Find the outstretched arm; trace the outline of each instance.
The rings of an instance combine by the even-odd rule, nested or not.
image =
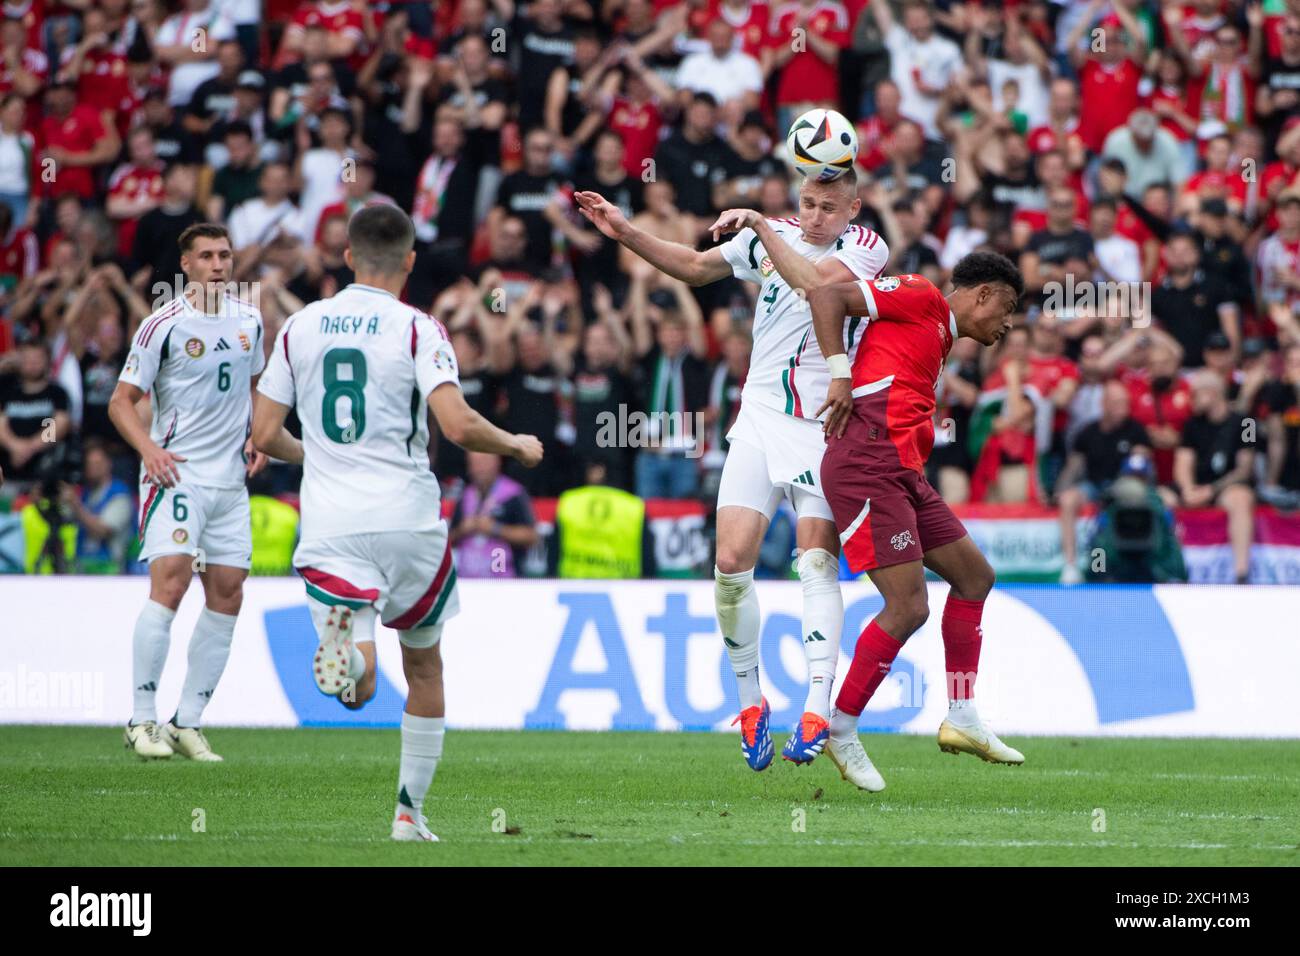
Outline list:
[[[721,233],[741,231],[746,228],[753,229],[776,270],[793,290],[802,290],[805,295],[813,289],[828,283],[852,281],[856,278],[848,265],[834,256],[829,256],[818,262],[813,262],[791,248],[760,213],[750,209],[731,209],[723,212],[709,229],[717,240]]]
[[[580,212],[599,229],[601,233],[618,242],[663,272],[692,286],[706,285],[730,275],[732,270],[717,247],[701,252],[685,245],[660,239],[630,224],[617,207],[596,192],[576,192],[575,196]]]
[[[251,439],[255,449],[271,458],[300,466],[304,460],[303,444],[300,440],[293,437],[284,425],[290,408],[259,392],[255,400]]]
[[[826,400],[817,412],[818,417],[829,409],[824,424],[824,432],[829,436],[842,437],[852,411],[852,377],[844,342],[844,321],[848,315],[867,315],[867,304],[861,289],[855,282],[841,282],[813,289],[808,297],[818,344],[830,367],[831,379]]]
[[[450,441],[467,450],[492,453],[516,459],[526,467],[534,467],[541,461],[543,453],[542,443],[535,436],[509,433],[493,425],[466,403],[459,387],[449,381],[433,389],[428,398],[428,404],[441,431]]]

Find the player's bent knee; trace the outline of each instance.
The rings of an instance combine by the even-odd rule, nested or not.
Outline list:
[[[830,590],[839,591],[839,561],[833,554],[823,548],[813,548],[804,551],[800,556],[797,563],[797,572],[806,594]]]
[[[717,571],[723,574],[739,574],[753,569],[755,561],[737,551],[719,547],[715,562]]]

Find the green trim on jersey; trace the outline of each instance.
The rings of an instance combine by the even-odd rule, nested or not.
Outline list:
[[[750,267],[756,271],[760,268],[755,256],[755,249],[759,242],[759,237],[755,235],[750,244],[748,252]]]
[[[418,389],[412,388],[410,410],[411,424],[411,430],[405,441],[406,454],[410,456],[410,445],[418,429],[417,415],[420,407],[420,393]]]
[[[157,496],[147,511],[141,525],[139,536],[139,540],[144,543],[150,521],[157,510],[165,494],[165,489],[159,488]]]

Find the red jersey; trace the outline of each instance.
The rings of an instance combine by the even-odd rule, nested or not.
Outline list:
[[[1142,70],[1138,65],[1127,59],[1109,66],[1090,58],[1080,69],[1081,112],[1079,126],[1079,133],[1086,146],[1095,153],[1101,153],[1106,136],[1113,130],[1126,123],[1129,116],[1140,103],[1138,87],[1142,77]]]
[[[884,406],[884,424],[903,466],[921,473],[933,446],[937,387],[947,356],[957,335],[956,321],[941,291],[922,275],[908,274],[857,282],[867,303],[868,319],[864,324],[860,316],[848,319],[846,326],[850,347],[856,334],[861,334],[852,369],[854,414],[872,420],[866,405]]]
[[[106,134],[99,114],[94,108],[82,103],[77,103],[66,117],[61,120],[48,114],[42,122],[42,143],[45,148],[56,146],[77,153],[84,153],[93,148]],[[53,166],[56,176],[45,185],[45,195],[52,198],[71,191],[86,200],[94,197],[94,178],[92,168],[87,166],[72,166],[56,162]]]
[[[857,161],[867,171],[874,171],[885,165],[889,161],[883,148],[892,141],[895,129],[902,120],[901,116],[892,123],[887,122],[881,115],[875,114],[860,121],[857,126],[859,149]]]
[[[777,105],[839,100],[838,68],[820,58],[808,44],[800,52],[796,52],[781,70],[776,97]],[[849,46],[849,23],[846,10],[841,4],[830,0],[819,0],[808,14],[800,3],[785,3],[774,11],[772,30],[769,40],[770,46],[782,46],[790,43],[793,31],[799,22],[807,32],[842,48]]]
[[[1144,373],[1129,370],[1121,377],[1130,390],[1131,417],[1146,428],[1157,426],[1171,426],[1180,432],[1192,413],[1192,403],[1191,390],[1186,381],[1177,378],[1165,392],[1157,394],[1152,388],[1148,376]],[[1154,448],[1153,452],[1158,484],[1172,484],[1174,448]]]
[[[44,48],[42,33],[44,21],[45,0],[6,0],[0,7],[0,18],[21,20],[27,31],[27,46],[35,50],[40,50]]]
[[[743,18],[737,17],[718,0],[709,0],[704,5],[692,7],[688,19],[688,28],[693,37],[704,37],[708,26],[713,20],[722,19],[734,28],[740,50],[758,60],[767,45],[768,31],[771,21],[771,10],[766,2],[750,2],[745,10]]]
[[[24,69],[37,77],[43,85],[47,82],[49,73],[49,66],[47,57],[37,49],[29,47],[22,51],[22,64]],[[0,94],[7,93],[14,89],[14,76],[6,61],[0,58]],[[39,96],[33,96],[31,100],[36,101]]]
[[[1077,118],[1071,118],[1066,125],[1064,135],[1059,134],[1051,125],[1044,125],[1033,128],[1027,136],[1026,143],[1031,153],[1035,155],[1055,151],[1068,152],[1070,142],[1081,139],[1078,132],[1079,122]]]
[[[616,132],[623,140],[625,147],[624,167],[629,176],[641,177],[644,172],[644,161],[652,157],[658,145],[661,115],[656,104],[650,101],[638,105],[620,95],[614,98],[607,121],[609,128]]]
[[[291,33],[300,36],[308,26],[323,26],[329,33],[353,37],[357,43],[354,51],[345,61],[352,71],[359,71],[365,64],[369,51],[368,42],[365,35],[363,15],[352,7],[348,0],[321,0],[321,2],[302,2],[295,11],[291,21],[285,32],[287,38]]]
[[[1226,201],[1234,199],[1239,208],[1244,206],[1247,198],[1246,182],[1243,176],[1238,173],[1214,170],[1207,170],[1190,176],[1184,183],[1184,193],[1198,196],[1202,198],[1219,198]]]

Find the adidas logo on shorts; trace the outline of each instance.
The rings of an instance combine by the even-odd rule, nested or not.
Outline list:
[[[793,483],[799,483],[812,486],[815,485],[815,481],[810,470],[808,470],[792,479]]]

